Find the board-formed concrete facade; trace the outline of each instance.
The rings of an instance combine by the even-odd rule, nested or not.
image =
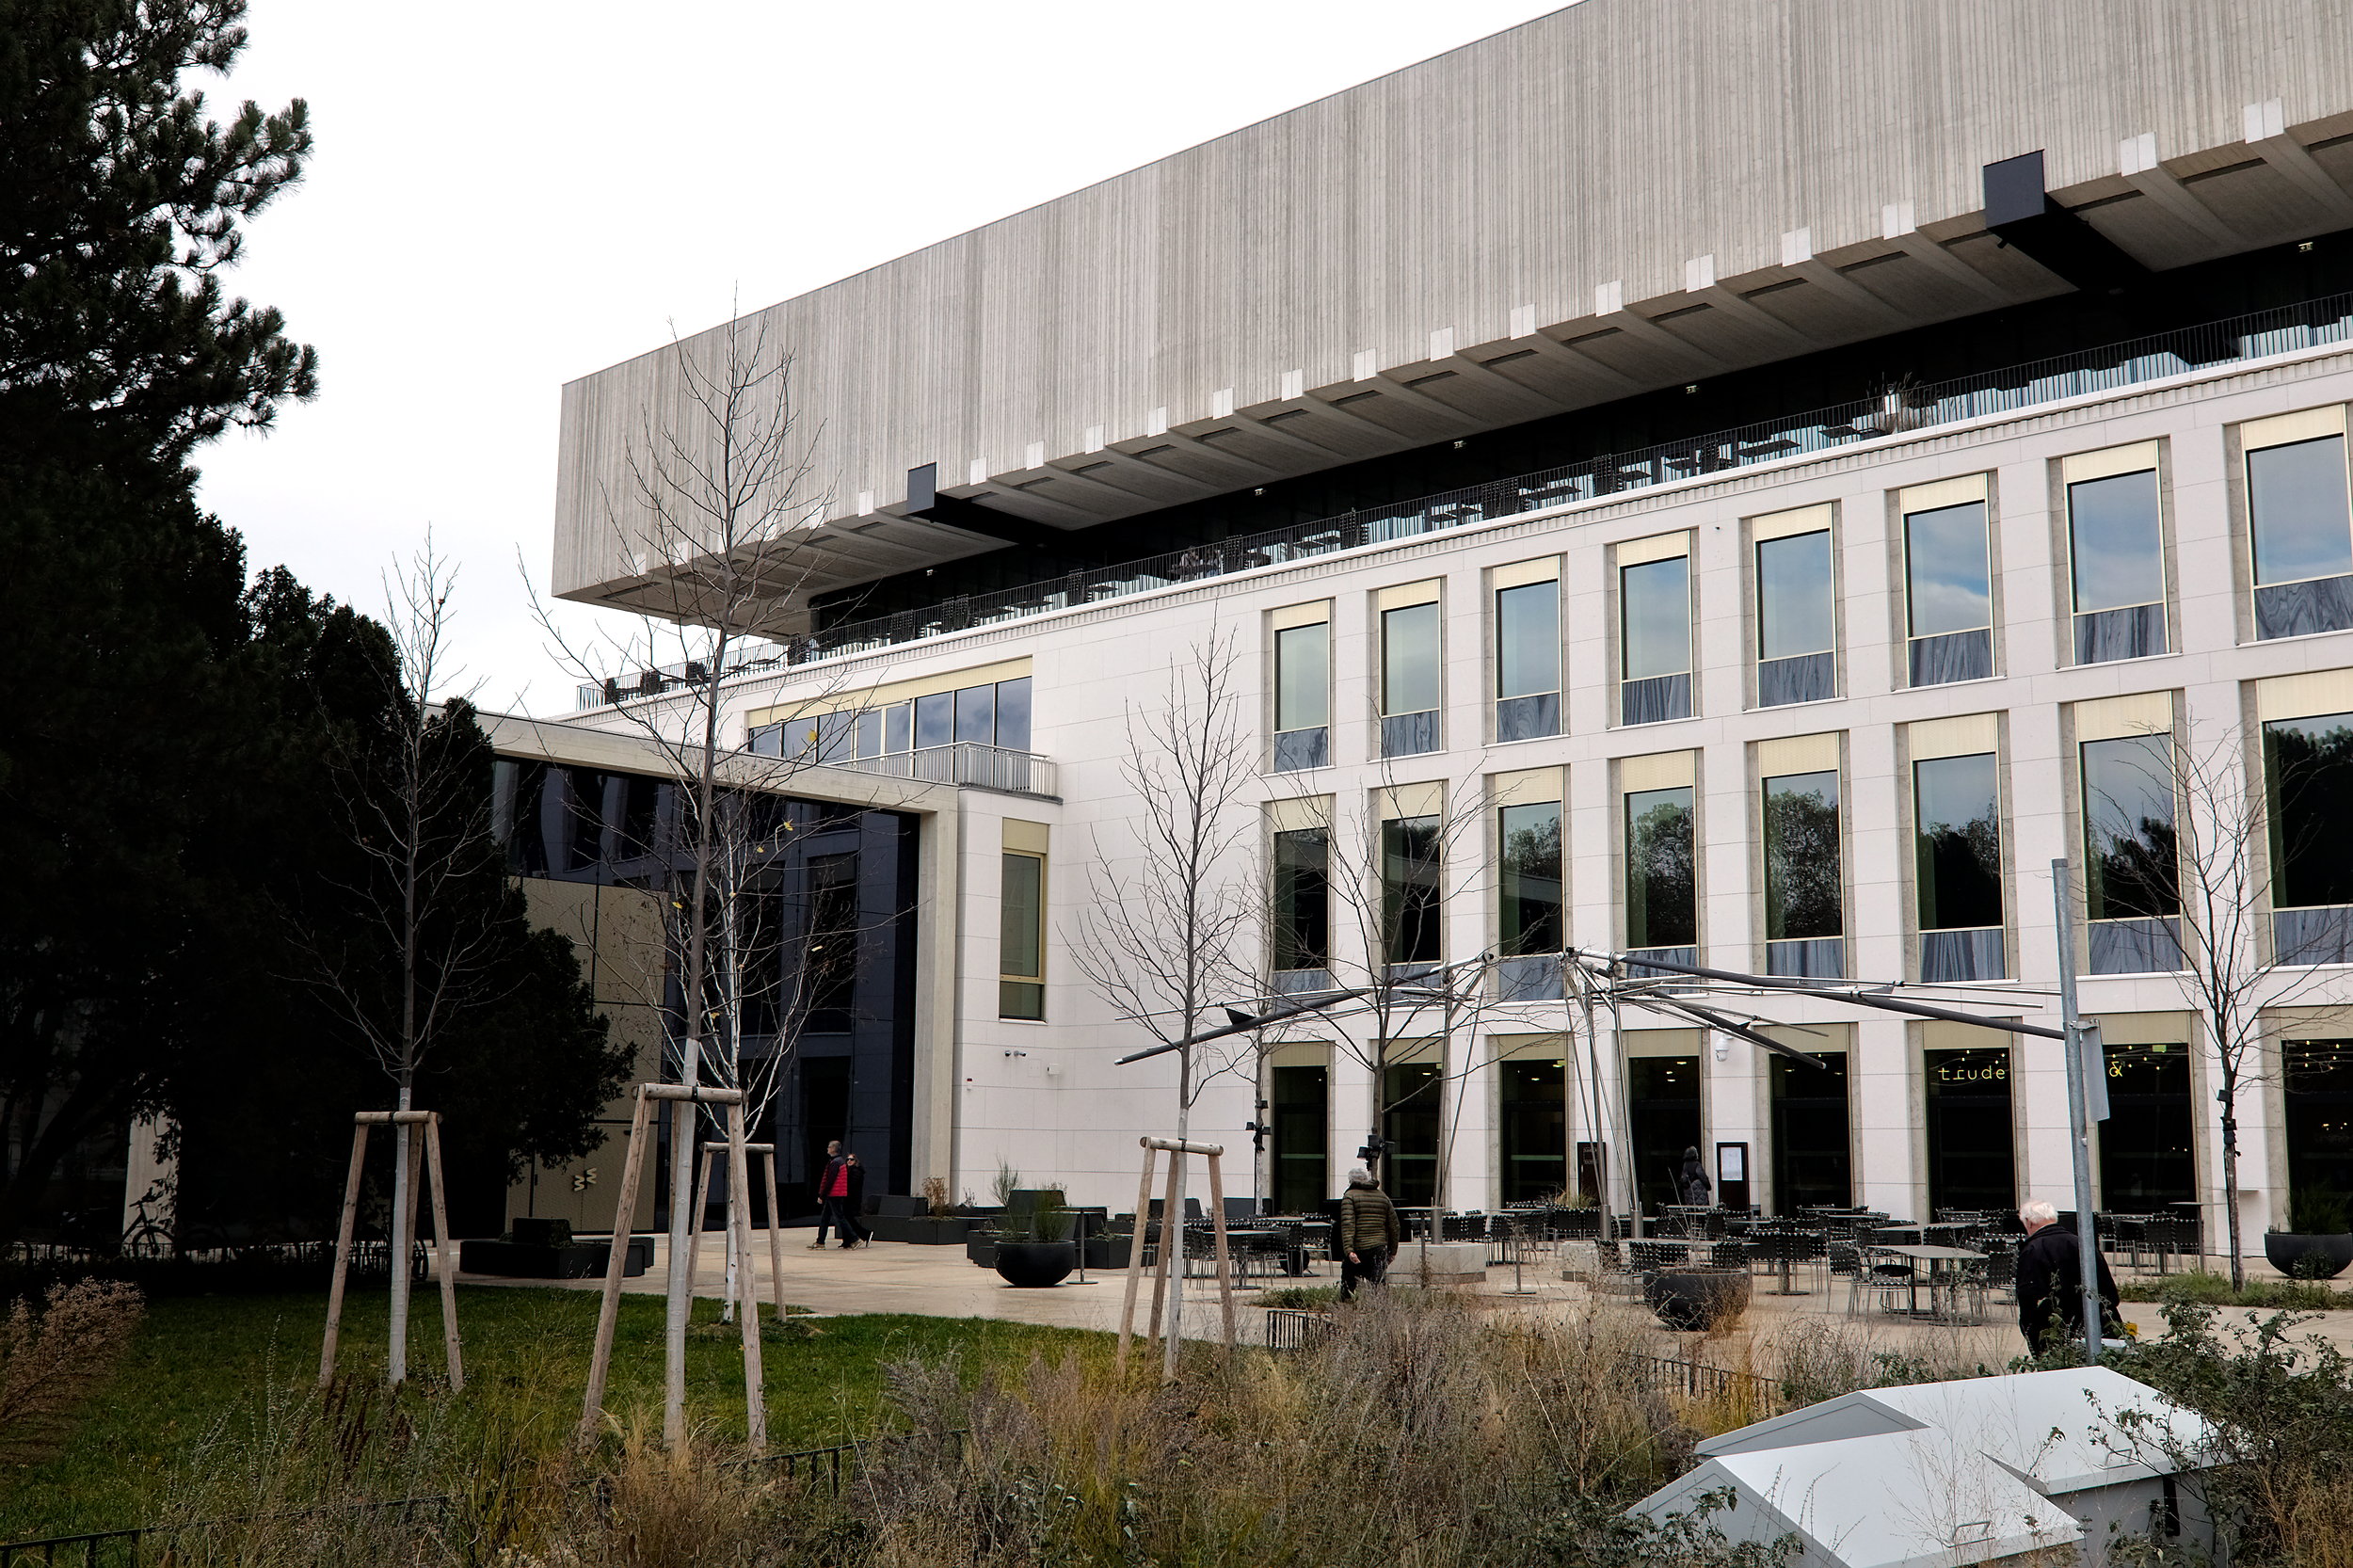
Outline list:
[[[2088,391],[2055,380],[1995,412],[1855,431],[1837,448],[1693,465],[1679,478],[769,670],[726,687],[728,741],[751,746],[798,703],[872,693],[870,707],[1019,680],[1034,772],[926,792],[924,968],[919,1176],[983,1193],[1001,1160],[1089,1203],[1128,1206],[1137,1138],[1174,1128],[1174,1063],[1114,1064],[1150,1038],[1117,1019],[1071,959],[1090,903],[1144,854],[1127,776],[1135,727],[1193,648],[1231,640],[1257,778],[1238,806],[1232,875],[1262,889],[1277,831],[1325,824],[1339,865],[1378,866],[1382,821],[1460,808],[1443,872],[1440,957],[1464,961],[1499,947],[1500,809],[1516,801],[1559,801],[1566,940],[1583,949],[1683,948],[1709,966],[1759,974],[1773,965],[1759,791],[1779,775],[1834,776],[1838,968],[1849,978],[1938,984],[1947,1005],[2051,1024],[2058,978],[2050,861],[2086,857],[2086,744],[2162,733],[2200,757],[2240,752],[2260,798],[2268,726],[2353,712],[2353,621],[2295,621],[2258,552],[2259,452],[2344,444],[2353,363],[2343,318],[2313,307],[2299,338],[2239,329],[2233,352]],[[2071,310],[2060,252],[1985,232],[1992,165],[2041,149],[2045,189],[2147,275],[2244,254],[2333,255],[2353,217],[2353,8],[2344,5],[1685,6],[1593,0],[768,312],[808,373],[799,395],[824,408],[838,533],[888,518],[908,470],[936,462],[943,488],[986,497],[1117,446],[1317,402],[1309,422],[1350,422],[1325,393],[1364,383],[1416,419],[1357,443],[1267,449],[1269,475],[1363,457],[2029,299]],[[1495,1000],[1449,1039],[1417,1020],[1388,1061],[1443,1060],[1436,1149],[1451,1208],[1489,1208],[1527,1192],[1522,1061],[1561,1064],[1551,1170],[1574,1186],[1583,1144],[1627,1150],[1630,1124],[1689,1096],[1712,1176],[1777,1209],[1785,1109],[1759,1048],[1632,1010],[1593,1032],[1565,1000]],[[2068,1201],[2063,1073],[2056,1047],[1786,997],[1737,996],[1792,1045],[1842,1055],[1847,1198],[1923,1220],[1960,1192]],[[2216,1235],[2223,1167],[2210,1042],[2181,974],[2118,962],[2113,943],[2081,991],[2118,1050],[2173,1048],[2188,1074],[2128,1116],[2183,1117],[2189,1201]],[[2281,972],[2238,1123],[2247,1233],[2289,1222],[2292,1109],[2281,1043],[2353,1037],[2339,952]],[[1379,1113],[1359,1020],[1285,1025],[1261,1060],[1205,1086],[1190,1132],[1247,1149],[1281,1066],[1321,1068],[1321,1180],[1335,1184]],[[1990,757],[1997,911],[1967,952],[1924,932],[1923,765]],[[652,358],[568,388],[555,558],[562,592],[627,602],[581,498],[660,393]],[[2121,657],[2084,630],[2089,482],[2148,474],[2160,632]],[[1766,706],[1759,675],[1760,543],[1826,530],[1833,633],[1817,697]],[[1628,921],[1628,795],[1688,787],[1693,937],[1647,943]],[[1554,583],[1558,724],[1526,740],[1498,733],[1498,591]],[[1626,569],[1682,559],[1690,631],[1683,713],[1636,702]],[[1975,505],[1983,523],[1983,664],[1940,665],[1923,518]],[[1438,699],[1406,755],[1383,756],[1384,614],[1434,603]],[[1043,860],[1043,1018],[1006,1017],[1000,891],[1008,854]],[[1277,746],[1275,637],[1327,626],[1322,752]],[[1204,465],[1179,484],[1126,486],[1050,525],[1135,515],[1144,555],[1154,505],[1251,485],[1250,464]],[[904,518],[856,576],[994,547],[945,525]],[[1536,334],[1525,387],[1465,367],[1442,397],[1405,383]],[[1962,1125],[2011,1149],[2008,1176],[1956,1177]],[[1333,972],[1379,964],[1335,913]],[[1668,1096],[1646,1062],[1694,1071]],[[592,728],[632,722],[602,707],[573,722]],[[1272,1196],[1279,1145],[1251,1177]],[[2297,1171],[2334,1169],[2306,1140]]]
[[[769,308],[758,319],[794,353],[796,396],[824,418],[811,460],[827,484],[824,590],[988,547],[989,540],[909,514],[908,472],[934,464],[942,488],[1055,530],[1080,527],[1191,499],[2047,294],[2065,285],[1986,231],[1980,166],[2040,150],[2053,195],[2142,264],[2155,268],[2350,224],[2352,37],[2334,6],[2311,0],[2075,0],[1958,6],[1603,0],[1574,6]],[[556,506],[554,590],[589,602],[656,603],[608,508],[628,505],[621,451],[648,407],[674,408],[676,369],[659,350],[565,388]],[[716,331],[687,340],[688,353],[717,353]],[[776,625],[794,629],[800,605],[787,599]]]

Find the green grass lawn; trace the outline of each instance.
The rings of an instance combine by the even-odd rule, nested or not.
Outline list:
[[[324,1316],[324,1294],[154,1301],[125,1367],[88,1406],[55,1454],[32,1465],[0,1469],[0,1540],[143,1524],[158,1517],[200,1447],[232,1439],[312,1394]],[[1104,1342],[1099,1334],[980,1320],[877,1315],[819,1320],[767,1333],[762,1354],[771,1448],[817,1448],[885,1430],[892,1423],[881,1399],[881,1366],[899,1357],[960,1352],[968,1369]],[[547,1451],[565,1444],[579,1415],[599,1299],[592,1291],[459,1288],[467,1389],[448,1417],[496,1429],[526,1448]],[[744,1409],[740,1331],[716,1324],[717,1304],[699,1301],[688,1357],[690,1417],[724,1441],[742,1439]],[[606,1409],[620,1420],[660,1430],[663,1303],[657,1296],[625,1295],[621,1303]],[[347,1298],[340,1366],[344,1374],[382,1374],[386,1346],[386,1297],[370,1292]],[[446,1398],[432,1387],[442,1371],[439,1296],[425,1289],[413,1307],[411,1369],[425,1380],[419,1400]]]

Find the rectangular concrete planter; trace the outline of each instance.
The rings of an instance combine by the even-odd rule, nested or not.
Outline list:
[[[1414,1242],[1403,1244],[1388,1269],[1387,1280],[1396,1285],[1444,1288],[1479,1284],[1484,1280],[1487,1250],[1484,1242]]]

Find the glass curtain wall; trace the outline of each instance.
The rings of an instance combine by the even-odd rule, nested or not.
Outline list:
[[[2353,850],[2348,849],[2344,824],[2353,821],[2353,712],[2272,721],[2263,726],[2275,952],[2281,962],[2292,964],[2338,964],[2353,959]]]
[[[2069,484],[2066,488],[2073,598],[2074,657],[2079,664],[2162,654],[2168,650],[2165,567],[2157,472],[2153,468]]]
[[[1678,962],[1697,962],[1696,860],[1692,789],[1689,786],[1626,792],[1625,798],[1626,861],[1625,910],[1628,949],[1654,952]]]
[[[1433,1062],[1390,1064],[1384,1069],[1384,1137],[1386,1141],[1385,1186],[1393,1201],[1401,1206],[1425,1207],[1434,1203],[1443,1089],[1440,1066]]]
[[[1769,974],[1837,978],[1844,975],[1842,857],[1839,777],[1835,769],[1768,777],[1763,782],[1762,818]]]
[[[2017,1200],[2009,1048],[1989,1047],[1926,1051],[1929,1181],[1931,1218],[1952,1209],[2000,1214],[2014,1208]]]
[[[1996,756],[1981,754],[1920,760],[1914,764],[1915,874],[1923,982],[1932,984],[2002,977],[2004,970],[2002,926],[2004,916]]]
[[[1701,1063],[1697,1055],[1636,1056],[1627,1061],[1629,1132],[1638,1192],[1647,1210],[1683,1202],[1679,1185],[1685,1149],[1702,1145]]]
[[[1501,1201],[1508,1204],[1539,1200],[1562,1191],[1566,1178],[1566,1079],[1564,1059],[1519,1057],[1504,1059],[1497,1066],[1500,1122]]]
[[[1329,1069],[1322,1064],[1277,1065],[1271,1070],[1270,1107],[1273,1130],[1273,1196],[1275,1212],[1286,1214],[1314,1213],[1332,1193],[1329,1162]]]
[[[1285,628],[1275,632],[1275,729],[1273,765],[1277,772],[1325,766],[1330,763],[1330,652],[1328,622]]]
[[[2160,735],[2135,735],[2084,743],[2079,749],[2085,840],[2088,973],[2099,974],[2171,971],[2180,968],[2178,857],[2170,737]]]
[[[1559,734],[1561,730],[1561,653],[1558,582],[1548,581],[1498,589],[1495,594],[1496,665],[1495,737],[1499,744]]]
[[[1620,570],[1620,606],[1622,625],[1622,724],[1634,725],[1683,718],[1691,714],[1691,613],[1689,559],[1681,555],[1622,567]]]
[[[2258,637],[2272,638],[2340,630],[2353,625],[2353,505],[2349,505],[2345,437],[2333,436],[2254,449],[2245,455],[2254,584],[2254,616]]]
[[[1321,826],[1276,832],[1273,836],[1273,957],[1278,992],[1322,989],[1330,986],[1330,914],[1329,830]]]
[[[1439,749],[1441,694],[1440,606],[1435,601],[1385,610],[1381,616],[1382,670],[1382,756],[1390,757],[1422,754]]]
[[[1785,1216],[1810,1206],[1849,1207],[1853,1199],[1847,1052],[1809,1052],[1817,1065],[1803,1064],[1775,1054],[1769,1064],[1772,1144],[1771,1161],[1775,1212]]]
[[[1000,952],[1000,1015],[1004,1018],[1043,1020],[1043,974],[1045,858],[1036,855],[1008,852],[1001,855]]]
[[[1384,961],[1390,965],[1433,965],[1442,961],[1443,870],[1440,818],[1433,815],[1386,820],[1381,824]]]
[[[1990,677],[1993,673],[1990,557],[1985,503],[1976,502],[1910,513],[1903,517],[1910,684],[1916,687]]]
[[[2185,1044],[2110,1044],[2106,1048],[2105,1069],[2111,1117],[2096,1126],[2103,1208],[2118,1212],[2182,1217],[2183,1210],[2168,1211],[2170,1205],[2191,1202],[2198,1198],[2189,1052]]]
[[[1826,699],[1836,696],[1834,584],[1831,531],[1824,530],[1760,541],[1754,546],[1758,639],[1758,704],[1767,707]]]

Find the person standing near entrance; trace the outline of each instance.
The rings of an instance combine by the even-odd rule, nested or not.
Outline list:
[[[2020,1326],[2031,1354],[2042,1354],[2066,1340],[2081,1341],[2085,1334],[2078,1236],[2057,1224],[2057,1211],[2050,1202],[2036,1199],[2017,1210],[2027,1236],[2017,1255],[2015,1283]],[[2121,1332],[2118,1288],[2105,1258],[2095,1251],[2097,1288],[2102,1301],[2103,1336]]]
[[[1381,1286],[1401,1238],[1401,1225],[1393,1201],[1376,1186],[1369,1170],[1361,1165],[1350,1169],[1348,1190],[1341,1200],[1336,1225],[1343,1266],[1340,1300],[1353,1300],[1360,1282]]]
[[[839,1192],[836,1199],[839,1205],[835,1222],[844,1250],[871,1243],[871,1235],[862,1223],[865,1173],[856,1154],[844,1154]]]
[[[827,1160],[819,1176],[817,1187],[819,1201],[819,1221],[814,1240],[808,1244],[810,1251],[824,1248],[829,1226],[839,1232],[839,1220],[830,1194],[839,1178],[839,1174],[844,1163],[840,1142],[829,1141],[826,1146]]]

